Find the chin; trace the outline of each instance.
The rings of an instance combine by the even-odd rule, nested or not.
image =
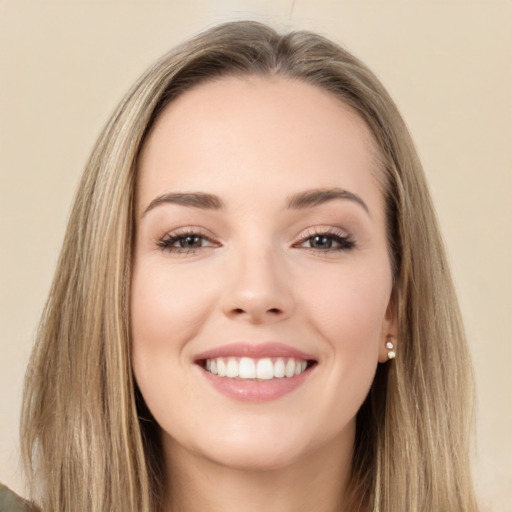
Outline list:
[[[340,449],[340,454],[346,444],[352,445],[355,426],[350,423],[340,432],[311,428],[315,426],[304,422],[291,423],[272,422],[267,418],[261,418],[262,420],[250,426],[241,422],[236,425],[231,424],[216,432],[211,430],[204,432],[205,436],[199,436],[194,439],[171,440],[172,445],[170,455],[177,450],[183,454],[193,455],[199,459],[206,460],[218,466],[240,471],[272,471],[285,469],[308,462],[317,457],[323,457],[326,449],[330,451]]]
[[[273,444],[270,446],[261,447],[261,445],[251,444],[246,443],[242,446],[236,445],[232,445],[228,448],[224,449],[216,449],[203,454],[206,458],[217,465],[239,471],[253,472],[280,470],[295,465],[305,455],[302,450],[295,448]]]

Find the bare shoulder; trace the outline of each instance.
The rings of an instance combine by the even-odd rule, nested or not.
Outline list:
[[[29,502],[23,499],[10,490],[5,486],[0,483],[0,512],[36,512],[40,509],[37,508]]]

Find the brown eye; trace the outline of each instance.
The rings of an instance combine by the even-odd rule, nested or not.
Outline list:
[[[178,243],[179,247],[186,249],[197,248],[202,246],[203,237],[196,235],[186,235],[188,236],[181,237],[175,241]]]

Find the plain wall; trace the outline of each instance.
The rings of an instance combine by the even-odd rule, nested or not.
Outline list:
[[[180,41],[222,20],[248,18],[268,22],[280,29],[305,28],[318,31],[345,45],[375,71],[396,101],[411,130],[427,173],[446,241],[474,359],[479,397],[475,473],[481,502],[496,512],[512,512],[512,347],[510,331],[512,309],[512,1],[430,0],[395,1],[341,0],[249,1],[196,0],[144,1],[54,1],[0,0],[0,321],[0,480],[20,492],[24,491],[19,471],[17,434],[23,376],[38,321],[50,285],[75,187],[95,138],[123,93],[151,62]]]

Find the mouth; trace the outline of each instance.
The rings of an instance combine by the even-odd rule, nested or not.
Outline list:
[[[197,356],[194,361],[209,384],[220,393],[232,399],[250,402],[262,402],[276,399],[288,394],[303,385],[319,362],[312,356],[282,343],[268,342],[258,344],[236,343],[219,347],[203,353]]]
[[[289,379],[299,375],[305,372],[317,364],[315,360],[308,360],[292,357],[287,358],[283,357],[266,357],[262,358],[240,357],[218,357],[214,358],[202,359],[196,363],[205,371],[217,376],[244,381],[267,381],[277,379]]]

